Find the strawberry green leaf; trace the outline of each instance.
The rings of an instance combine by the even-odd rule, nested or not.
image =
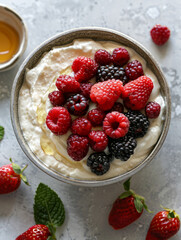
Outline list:
[[[136,197],[134,200],[135,207],[138,213],[141,213],[143,209],[143,205],[142,201],[138,198]]]
[[[123,199],[128,197],[132,195],[132,192],[128,191],[127,192],[123,192],[119,197],[121,199]]]
[[[169,218],[175,218],[175,216],[174,211],[170,211],[167,216]]]
[[[54,230],[57,226],[61,226],[63,224],[65,217],[65,213],[64,206],[61,200],[58,196],[56,192],[55,192],[46,185],[42,183],[40,183],[36,191],[34,202],[34,216],[36,224],[43,224],[49,226],[51,226]]]
[[[26,185],[30,186],[29,181],[28,183],[27,177],[21,174],[20,175],[20,176],[22,180]]]
[[[123,184],[125,191],[129,191],[130,189],[130,180],[131,178],[128,179],[128,180],[123,183]]]
[[[4,136],[4,127],[0,126],[0,140],[2,140]]]
[[[21,169],[19,165],[15,163],[12,162],[12,166],[15,173],[20,175],[21,173]]]
[[[145,201],[142,202],[143,206],[147,212],[152,213],[152,211],[150,211],[145,203]]]

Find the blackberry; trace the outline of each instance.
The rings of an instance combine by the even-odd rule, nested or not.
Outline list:
[[[119,159],[123,161],[127,161],[134,152],[135,147],[136,149],[137,144],[136,139],[135,139],[132,137],[127,135],[123,137],[118,139],[109,139],[108,147],[110,152],[115,156],[115,158]]]
[[[102,175],[106,173],[109,169],[110,167],[110,163],[112,160],[112,159],[111,155],[107,155],[103,152],[98,152],[100,153],[94,153],[89,156],[87,162],[87,166],[89,166],[92,172],[96,174],[97,175]]]
[[[89,101],[82,95],[80,94],[76,94],[72,96],[67,99],[67,108],[69,112],[70,113],[76,116],[80,116],[85,115],[86,111],[87,112],[89,105]]]
[[[123,67],[120,67],[112,65],[106,65],[104,66],[100,66],[98,69],[96,79],[97,82],[101,82],[105,81],[109,79],[118,79],[122,81],[124,86],[125,83],[127,83],[128,79],[126,75],[125,70]]]
[[[149,127],[150,123],[148,119],[145,115],[138,111],[134,111],[130,110],[128,112],[124,113],[127,118],[129,119],[130,123],[129,132],[128,130],[128,135],[129,135],[135,138],[143,137],[146,133]]]

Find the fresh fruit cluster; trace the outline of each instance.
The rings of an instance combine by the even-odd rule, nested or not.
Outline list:
[[[61,135],[66,134],[70,129],[71,133],[67,140],[67,151],[70,157],[75,161],[81,161],[88,153],[90,147],[94,152],[88,156],[87,164],[92,172],[98,175],[104,174],[109,170],[111,161],[115,158],[125,161],[131,157],[137,144],[136,139],[145,135],[149,127],[149,122],[148,118],[157,118],[160,112],[160,107],[158,103],[147,103],[153,88],[153,82],[149,77],[145,76],[141,63],[137,60],[130,61],[130,56],[128,52],[125,48],[120,47],[113,50],[112,54],[101,48],[95,53],[94,60],[83,56],[78,57],[73,61],[72,66],[73,74],[69,75],[60,75],[57,79],[55,84],[58,90],[49,93],[49,99],[53,107],[48,113],[46,120],[47,127],[56,135]],[[139,112],[145,108],[146,115]],[[98,106],[92,109],[93,103]],[[72,115],[75,117],[72,122]],[[99,130],[94,128],[99,126]],[[89,105],[92,104],[89,111]]]

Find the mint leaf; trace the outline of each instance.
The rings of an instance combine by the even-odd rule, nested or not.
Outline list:
[[[40,183],[36,191],[34,202],[34,217],[36,224],[42,224],[46,225],[55,229],[55,227],[60,226],[63,224],[65,217],[65,213],[64,206],[61,200],[58,196],[56,192],[55,192],[46,185],[42,183]]]
[[[138,198],[135,198],[134,202],[135,206],[136,209],[138,213],[141,213],[143,209],[143,205],[142,201]]]
[[[4,136],[4,127],[0,126],[0,140],[2,140]]]
[[[125,191],[129,191],[130,189],[130,180],[131,178],[128,179],[128,180],[123,183],[123,184]]]

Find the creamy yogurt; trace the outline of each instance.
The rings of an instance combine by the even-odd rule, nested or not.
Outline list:
[[[108,42],[79,39],[69,45],[54,48],[43,56],[36,66],[32,70],[27,70],[24,82],[20,90],[19,97],[19,118],[24,137],[33,153],[50,168],[55,170],[66,176],[72,177],[76,179],[93,180],[99,180],[111,178],[124,173],[134,168],[145,159],[153,148],[159,137],[162,129],[162,122],[164,118],[164,112],[165,104],[160,91],[160,86],[156,77],[153,73],[147,66],[147,64],[143,58],[131,48],[125,47],[127,49],[130,55],[130,60],[138,59],[142,64],[145,75],[152,79],[154,86],[149,101],[155,101],[159,103],[161,107],[161,111],[159,117],[150,121],[150,125],[148,131],[144,137],[137,139],[137,146],[133,155],[126,162],[116,159],[112,162],[109,171],[100,177],[91,172],[89,167],[86,164],[88,156],[94,151],[90,149],[86,157],[79,162],[73,161],[66,151],[67,147],[66,140],[71,133],[69,130],[66,135],[58,136],[54,135],[47,127],[45,122],[47,113],[52,107],[47,95],[56,89],[55,82],[57,78],[60,74],[72,74],[71,67],[73,60],[78,56],[84,56],[93,58],[95,53],[98,49],[105,49],[111,53],[112,53],[113,49],[119,47],[124,47],[117,43],[112,42]],[[89,108],[94,108],[93,103]]]

